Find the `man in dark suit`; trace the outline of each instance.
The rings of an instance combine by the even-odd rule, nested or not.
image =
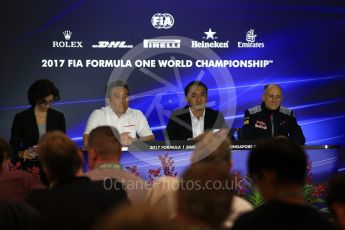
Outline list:
[[[204,131],[208,130],[212,131],[216,131],[224,128],[228,128],[225,122],[223,114],[220,112],[206,107],[208,89],[206,85],[199,81],[191,81],[185,88],[185,98],[189,106],[184,107],[173,112],[168,122],[166,130],[169,140],[199,140],[203,135]]]

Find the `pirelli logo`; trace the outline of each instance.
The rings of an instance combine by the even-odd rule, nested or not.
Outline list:
[[[177,39],[144,39],[143,42],[143,48],[180,48],[181,42],[181,40]]]

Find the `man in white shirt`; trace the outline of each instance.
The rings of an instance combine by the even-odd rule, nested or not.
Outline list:
[[[89,132],[90,134],[91,130],[97,127],[106,125],[115,127],[118,131],[119,130],[121,142],[123,146],[128,146],[136,139],[137,134],[141,141],[154,141],[154,136],[150,128],[147,120],[141,111],[134,109],[129,108],[128,105],[129,88],[128,85],[121,81],[115,81],[108,85],[106,92],[108,106],[93,111],[89,117],[84,134],[83,138],[84,146],[87,147]]]

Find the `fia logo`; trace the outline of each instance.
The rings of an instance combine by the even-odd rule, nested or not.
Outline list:
[[[174,19],[172,15],[168,13],[156,13],[156,14],[152,16],[151,21],[152,25],[157,29],[168,29],[172,27],[174,23]]]
[[[253,42],[251,43],[255,42],[255,39],[257,35],[255,34],[254,33],[254,29],[250,29],[246,34],[246,41],[249,42]]]

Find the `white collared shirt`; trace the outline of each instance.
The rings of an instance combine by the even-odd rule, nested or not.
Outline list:
[[[134,109],[128,108],[126,112],[119,117],[114,112],[109,105],[93,111],[90,116],[89,116],[84,134],[89,134],[91,131],[93,129],[100,126],[110,126],[114,127],[118,130],[120,134],[124,132],[129,132],[129,134],[132,138],[136,138],[136,134],[140,137],[145,137],[153,134],[148,124],[147,120],[141,111]]]
[[[189,106],[189,111],[190,113],[192,126],[193,138],[197,137],[198,136],[204,132],[204,125],[205,109],[204,110],[202,115],[199,119],[195,116],[193,114]]]

